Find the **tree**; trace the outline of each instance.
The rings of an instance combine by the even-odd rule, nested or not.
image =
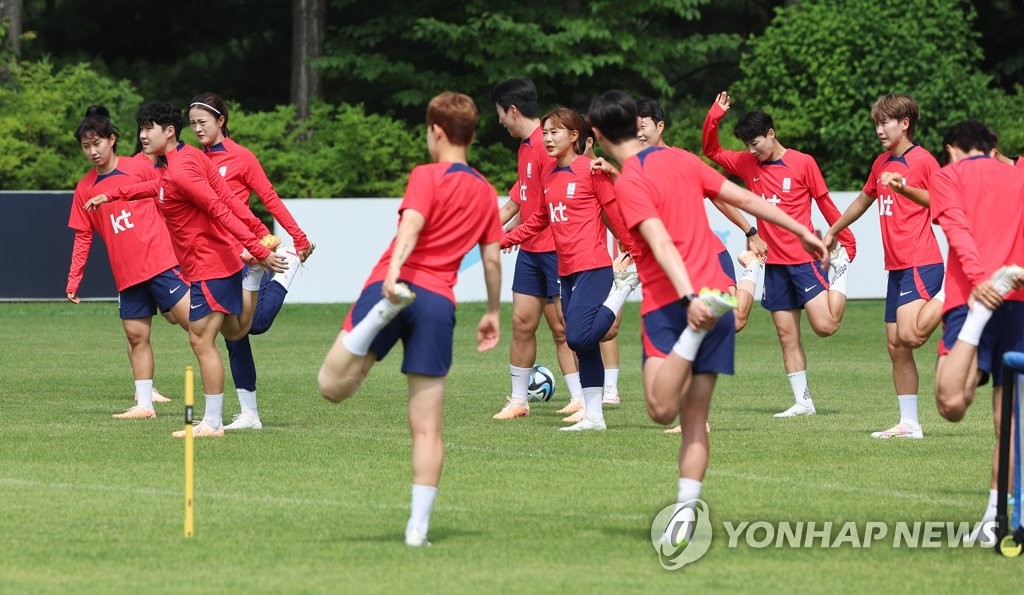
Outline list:
[[[6,27],[7,36],[4,41],[5,48],[16,57],[20,56],[21,50],[22,22],[22,0],[0,0],[0,19]]]
[[[293,0],[291,85],[290,102],[296,106],[298,118],[305,119],[309,114],[311,101],[320,96],[321,78],[319,70],[312,65],[322,55],[322,41],[326,6],[324,0]]]

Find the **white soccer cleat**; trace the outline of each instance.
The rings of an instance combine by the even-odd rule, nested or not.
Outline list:
[[[640,284],[640,280],[637,273],[629,270],[626,270],[615,273],[614,278],[614,286],[617,291],[628,285],[634,291]]]
[[[1024,268],[1015,264],[1011,264],[1002,267],[993,273],[990,279],[993,284],[1000,293],[1004,296],[1013,291],[1013,282],[1015,277],[1020,277],[1024,276]]]
[[[812,402],[808,400],[808,404],[800,403],[796,403],[788,409],[773,416],[776,418],[785,418],[814,415],[816,411]]]
[[[988,509],[979,523],[965,539],[965,545],[972,545],[976,544],[983,547],[994,547],[997,541],[995,537],[996,530],[995,523],[995,517],[996,509]]]
[[[901,422],[890,428],[884,431],[871,433],[871,437],[879,439],[901,438],[916,439],[923,439],[923,432],[921,426],[910,422],[901,421]]]
[[[607,406],[617,406],[621,404],[621,399],[617,389],[612,386],[605,386],[604,389],[602,399],[602,405]]]
[[[406,531],[405,538],[405,542],[408,547],[428,547],[432,544],[427,540],[427,536],[414,529]]]
[[[232,430],[251,429],[259,430],[263,427],[260,419],[258,413],[251,411],[244,411],[239,414],[235,415],[232,422],[224,427],[224,430],[228,431]]]
[[[704,288],[699,292],[699,298],[711,311],[714,316],[718,318],[727,313],[734,310],[738,307],[738,301],[735,296],[716,290]]]
[[[584,419],[571,426],[559,428],[559,431],[568,431],[572,432],[587,431],[602,431],[607,429],[606,425],[604,421],[594,422],[584,418]]]
[[[833,272],[833,281],[839,277],[846,273],[847,269],[851,262],[849,255],[846,249],[842,244],[838,244],[837,248],[831,251],[830,256],[830,267]]]

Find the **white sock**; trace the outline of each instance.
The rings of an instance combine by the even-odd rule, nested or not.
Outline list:
[[[584,415],[586,420],[597,423],[604,421],[602,406],[603,391],[603,387],[582,387],[584,406]]]
[[[374,305],[364,318],[341,340],[343,344],[352,355],[364,356],[368,353],[369,347],[377,335],[397,314],[401,309],[398,304],[394,304],[386,298],[382,298],[378,303]]]
[[[301,261],[297,256],[293,257],[289,254],[285,257],[288,259],[289,268],[282,273],[275,273],[273,280],[277,282],[284,287],[285,290],[288,290],[292,281],[300,268]]]
[[[153,392],[153,382],[152,378],[147,380],[134,380],[135,390],[135,394],[138,406],[152,410],[153,406],[152,396]]]
[[[687,326],[671,350],[685,360],[693,362],[704,338],[707,333],[707,330],[693,331],[691,327]]]
[[[245,270],[242,282],[242,289],[248,291],[259,291],[261,281],[265,271],[261,265],[248,265]]]
[[[844,295],[847,295],[847,284],[849,263],[840,266],[843,268],[834,275],[829,287],[829,291],[835,291]]]
[[[997,511],[998,491],[997,489],[990,489],[989,498],[983,518],[983,520],[994,520]]]
[[[633,289],[631,285],[626,285],[617,289],[613,288],[604,302],[602,306],[607,308],[617,316],[623,307],[624,303],[631,293]]]
[[[902,422],[908,422],[919,425],[918,414],[918,395],[914,394],[908,394],[904,395],[898,395],[899,408]]]
[[[619,373],[619,369],[613,368],[606,368],[604,376],[604,385],[606,389],[610,388],[617,392],[617,385]]]
[[[982,334],[993,313],[993,311],[978,301],[976,301],[968,313],[958,336],[957,340],[967,343],[974,346],[978,346]]]
[[[795,403],[809,405],[812,401],[810,392],[807,381],[807,373],[805,369],[804,371],[795,372],[788,375],[789,380],[795,401]]]
[[[524,404],[528,402],[527,394],[532,368],[521,368],[510,364],[509,367],[511,379],[511,396],[513,400]]]
[[[422,535],[426,536],[429,528],[429,520],[437,491],[437,487],[417,484],[412,484],[411,511],[406,530],[407,533],[413,529],[418,530]]]
[[[759,276],[759,274],[763,267],[759,261],[754,260],[745,267],[740,276],[739,282],[742,282],[746,280],[753,282],[755,287]]]
[[[205,422],[214,429],[220,428],[223,424],[223,393],[213,395],[205,394],[205,409],[202,421]]]
[[[571,400],[579,402],[583,400],[583,390],[578,372],[567,374],[564,375],[564,380]]]
[[[244,389],[236,389],[239,403],[242,412],[249,411],[253,413],[257,413],[257,396],[256,391],[251,391]]]

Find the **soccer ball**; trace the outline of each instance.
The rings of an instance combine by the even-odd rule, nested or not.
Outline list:
[[[555,379],[553,374],[547,367],[536,365],[532,368],[528,390],[528,394],[529,400],[533,402],[542,401],[549,401],[553,396],[555,389]]]

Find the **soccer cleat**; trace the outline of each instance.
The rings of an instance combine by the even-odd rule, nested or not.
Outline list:
[[[428,540],[426,536],[415,529],[406,531],[405,540],[406,545],[410,547],[428,547],[432,545]]]
[[[754,252],[749,250],[747,250],[742,252],[738,255],[737,260],[742,267],[746,268],[750,264],[758,260],[758,259]]]
[[[922,429],[919,424],[915,424],[908,422],[903,421],[884,431],[876,432],[871,433],[871,437],[881,439],[899,438],[922,439],[923,435]]]
[[[171,399],[163,395],[154,387],[152,391],[152,403],[164,403],[171,402]]]
[[[987,509],[982,519],[965,539],[965,544],[970,545],[977,544],[984,547],[993,547],[997,541],[994,538],[996,531],[995,522],[996,510],[994,507]]]
[[[224,427],[222,426],[215,429],[204,420],[197,425],[193,426],[193,437],[224,437]],[[185,430],[183,429],[172,432],[172,437],[177,438],[184,438],[185,434]]]
[[[258,413],[251,411],[244,411],[239,414],[235,415],[232,422],[223,428],[225,431],[230,430],[253,429],[258,430],[263,427],[260,419]]]
[[[269,249],[273,252],[279,247],[281,243],[281,239],[279,237],[272,234],[268,234],[259,240],[261,244]]]
[[[675,434],[681,434],[682,432],[681,425],[665,430],[664,429],[664,433]]]
[[[607,429],[606,425],[604,421],[596,422],[586,419],[584,419],[571,426],[559,428],[559,431],[575,432],[582,431],[602,431]]]
[[[602,405],[617,406],[621,404],[621,399],[616,387],[606,386],[604,389],[602,400]]]
[[[151,409],[147,409],[138,405],[135,405],[123,413],[113,414],[112,417],[118,419],[142,419],[155,418],[156,416],[155,410]]]
[[[792,406],[783,412],[775,414],[774,417],[779,418],[784,418],[814,415],[816,412],[812,402],[808,401],[809,404],[797,403]]]
[[[507,401],[505,407],[491,418],[498,420],[504,420],[513,419],[521,417],[528,417],[530,414],[530,409],[528,403],[516,400],[510,396],[506,396]]]
[[[382,317],[388,321],[392,320],[399,312],[410,304],[416,297],[415,293],[404,283],[397,283],[395,286],[395,291],[399,298],[398,304],[387,299],[383,299],[377,304],[382,308],[381,313]]]
[[[572,414],[577,412],[582,409],[582,400],[572,399],[566,406],[556,411],[555,413],[560,414]]]
[[[1015,277],[1024,276],[1024,267],[1014,264],[1003,266],[995,272],[994,272],[990,279],[993,284],[1000,293],[1004,296],[1013,290],[1013,281]]]
[[[699,292],[699,299],[712,311],[713,315],[717,318],[731,311],[735,310],[738,306],[738,301],[735,296],[716,290],[704,288]]]
[[[570,415],[563,418],[561,423],[571,423],[569,424],[577,423],[585,419],[585,413],[582,407],[574,413]]]
[[[614,274],[614,286],[617,291],[628,285],[634,290],[640,285],[640,280],[638,274],[635,272],[624,270]]]
[[[833,271],[833,281],[845,273],[851,261],[846,248],[842,244],[838,244],[837,248],[831,251],[830,256],[830,267]]]

